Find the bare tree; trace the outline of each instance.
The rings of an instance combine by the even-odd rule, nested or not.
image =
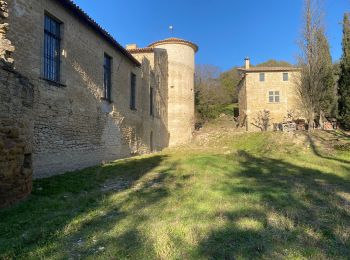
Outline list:
[[[329,93],[329,83],[326,78],[325,74],[329,72],[328,63],[324,61],[327,55],[328,57],[329,48],[325,33],[324,35],[325,30],[322,21],[323,15],[321,9],[321,0],[305,0],[304,27],[300,43],[301,53],[299,60],[299,65],[302,69],[300,78],[296,83],[299,96],[304,110],[305,116],[309,125],[309,130],[314,129],[315,125],[315,119],[317,114],[322,117],[324,108],[324,103],[323,101]]]
[[[264,132],[268,130],[271,125],[270,123],[272,119],[271,116],[270,111],[268,110],[262,110],[264,111],[259,111],[254,119],[253,118],[254,122],[251,124],[253,125],[260,129],[260,130]]]
[[[221,73],[220,69],[214,66],[210,65],[197,65],[196,69],[195,82],[195,95],[196,115],[196,119],[197,123],[202,123],[215,118],[219,116],[222,105],[229,103],[231,100],[229,96],[225,91],[224,87],[221,83],[219,77]]]

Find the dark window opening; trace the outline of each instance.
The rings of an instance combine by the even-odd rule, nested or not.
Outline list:
[[[261,82],[265,81],[265,73],[260,73],[259,76]]]
[[[26,154],[24,155],[23,168],[28,169],[30,169],[32,166],[32,154]]]
[[[130,99],[130,109],[135,110],[136,110],[136,75],[133,73],[131,73],[131,82]]]
[[[154,91],[153,87],[150,87],[150,115],[153,116],[154,116]]]
[[[60,22],[53,18],[48,15],[45,15],[44,34],[44,67],[43,71],[44,75],[43,75],[45,79],[56,82],[60,82],[60,78],[61,50],[61,37],[60,39],[61,31],[61,22]]]
[[[283,73],[283,81],[288,81],[289,79],[289,74],[287,73]]]
[[[150,151],[153,152],[154,151],[153,138],[153,133],[151,130],[150,137]]]
[[[112,59],[109,55],[105,54],[104,57],[104,84],[103,95],[103,99],[108,100],[106,101],[111,101],[111,82],[112,64]]]

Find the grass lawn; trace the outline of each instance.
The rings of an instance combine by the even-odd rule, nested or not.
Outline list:
[[[34,190],[31,198],[8,209],[0,211],[0,259],[80,259],[228,259],[277,258],[350,259],[350,151],[346,149],[334,149],[335,145],[350,143],[350,139],[346,134],[339,132],[330,133],[318,132],[309,137],[305,134],[292,135],[279,133],[265,133],[241,134],[221,131],[199,137],[193,145],[167,150],[161,153],[124,160],[34,182]]]

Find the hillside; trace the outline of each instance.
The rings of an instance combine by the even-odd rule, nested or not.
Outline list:
[[[36,259],[40,258],[67,259],[71,258],[108,259],[116,257],[124,259],[199,259],[304,258],[322,259],[347,258],[350,254],[350,155],[349,150],[350,136],[341,132],[317,132],[309,136],[305,133],[292,134],[274,133],[255,133],[249,134],[237,132],[228,120],[221,118],[207,126],[197,133],[193,144],[166,150],[163,152],[119,161],[60,176],[35,181],[33,194],[28,200],[9,209],[0,211],[0,258]]]

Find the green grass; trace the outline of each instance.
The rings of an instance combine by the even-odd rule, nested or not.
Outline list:
[[[222,114],[233,116],[234,114],[234,109],[239,107],[237,103],[235,103],[233,104],[222,105],[220,109],[219,108],[220,113],[224,113]]]
[[[96,259],[248,259],[256,258],[299,259],[305,258],[322,259],[347,259],[350,255],[350,152],[333,149],[336,144],[350,142],[350,138],[341,132],[329,133],[319,132],[309,137],[304,134],[293,136],[280,133],[260,133],[248,134],[222,133],[204,144],[199,141],[190,146],[167,150],[161,153],[124,160],[34,182],[34,190],[29,199],[10,208],[0,211],[0,259],[77,259],[81,258]]]

